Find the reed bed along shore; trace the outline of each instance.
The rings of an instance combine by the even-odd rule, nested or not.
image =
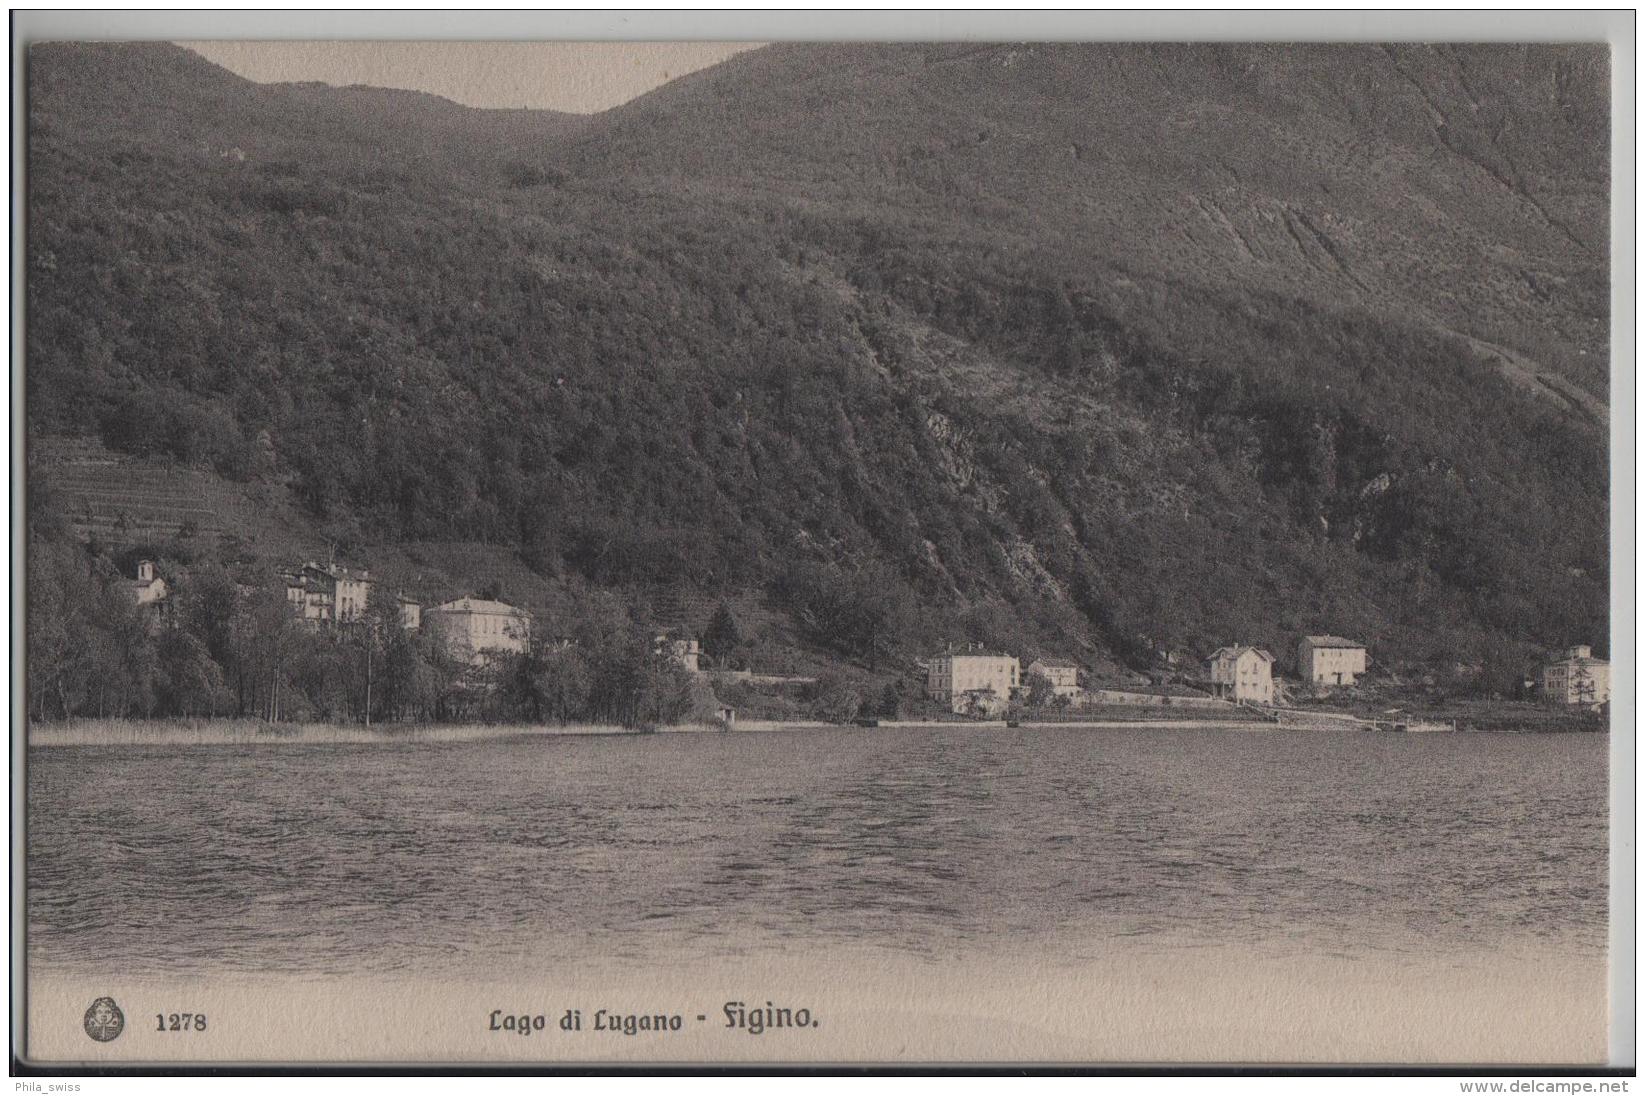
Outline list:
[[[717,723],[698,723],[650,728],[632,728],[609,724],[388,724],[284,723],[272,724],[250,719],[85,719],[56,723],[31,723],[27,734],[30,747],[224,745],[457,743],[528,737],[643,735],[651,733],[783,733],[833,730],[882,731],[919,728],[977,732],[1006,730],[1005,721],[882,721],[875,727],[856,727],[817,721],[740,720],[728,727]],[[1201,719],[1183,720],[1145,719],[1021,724],[1023,728],[1108,729],[1204,729],[1249,731],[1292,729],[1261,722],[1223,722]]]
[[[28,741],[31,746],[100,746],[229,744],[236,745],[320,744],[371,744],[409,742],[466,742],[525,736],[609,735],[646,733],[617,725],[429,724],[396,723],[375,725],[320,723],[269,723],[253,720],[222,719],[168,720],[85,719],[59,723],[30,723]]]

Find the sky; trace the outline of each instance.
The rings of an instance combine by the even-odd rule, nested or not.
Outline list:
[[[528,108],[591,113],[621,104],[672,79],[718,62],[760,43],[661,42],[573,42],[333,41],[185,41],[178,43],[237,74],[258,82],[315,81],[336,85],[362,84],[428,92],[473,107]]]

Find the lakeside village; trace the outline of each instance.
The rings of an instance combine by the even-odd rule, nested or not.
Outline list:
[[[290,621],[303,633],[328,637],[336,649],[364,651],[362,718],[487,720],[503,710],[517,717],[523,705],[536,720],[567,722],[592,715],[634,726],[690,721],[734,727],[740,714],[766,720],[877,724],[898,720],[1035,722],[1244,721],[1325,727],[1350,726],[1392,731],[1457,730],[1457,723],[1385,701],[1400,699],[1399,681],[1372,682],[1368,644],[1332,634],[1298,637],[1291,677],[1279,676],[1272,652],[1239,642],[1215,649],[1196,665],[1179,655],[1163,656],[1164,672],[1099,683],[1073,661],[1043,652],[1030,659],[973,644],[913,660],[925,680],[890,685],[877,697],[815,677],[769,674],[714,665],[699,636],[651,632],[627,651],[585,650],[577,639],[534,635],[532,613],[495,598],[468,596],[426,607],[400,594],[384,597],[367,571],[309,561],[280,574]],[[1514,697],[1547,714],[1512,729],[1552,729],[1557,724],[1604,728],[1611,695],[1610,664],[1583,644],[1555,651],[1524,677]],[[152,562],[144,559],[124,584],[151,635],[163,633],[172,620],[172,593]],[[446,669],[431,706],[405,704],[416,683],[394,680],[394,640],[405,649],[415,640],[426,659]],[[338,716],[280,698],[280,667],[250,709],[265,720]],[[370,651],[380,646],[387,656],[373,680]],[[366,629],[378,634],[374,643],[347,644]],[[591,712],[591,698],[604,689],[607,706]],[[501,709],[491,701],[511,694],[514,706]],[[715,620],[706,631],[724,630],[726,621]]]

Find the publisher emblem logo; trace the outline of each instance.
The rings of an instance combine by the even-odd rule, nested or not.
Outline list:
[[[88,1037],[100,1042],[110,1042],[122,1033],[124,1026],[124,1016],[117,1004],[111,997],[99,997],[92,1004],[85,1014],[84,1027]]]

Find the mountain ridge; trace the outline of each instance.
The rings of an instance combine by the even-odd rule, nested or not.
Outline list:
[[[382,133],[386,93],[251,85],[144,61],[142,49],[92,51],[107,79],[89,88],[84,55],[54,75],[52,50],[31,52],[28,428],[40,436],[94,434],[117,451],[213,466],[226,480],[286,490],[320,537],[367,559],[426,542],[473,539],[555,582],[623,593],[661,584],[775,599],[796,621],[832,619],[849,639],[795,629],[813,650],[874,666],[946,639],[1103,652],[1145,666],[1155,651],[1324,630],[1372,636],[1392,660],[1480,661],[1502,647],[1584,640],[1604,631],[1608,571],[1603,422],[1605,268],[1439,138],[1410,77],[1454,116],[1470,113],[1444,62],[1479,87],[1534,86],[1501,105],[1513,168],[1580,236],[1604,226],[1590,162],[1549,173],[1582,135],[1561,135],[1540,158],[1523,150],[1557,116],[1603,116],[1594,50],[1325,53],[1272,48],[793,46],[748,52],[576,124],[522,117],[523,130],[456,105]],[[1405,143],[1354,136],[1378,94],[1404,105],[1387,127]],[[1080,79],[1103,74],[1104,117],[1083,117]],[[1450,134],[1465,151],[1500,118]]]
[[[843,162],[853,187],[920,176],[922,154],[937,183],[954,176],[952,161],[1008,139],[1019,114],[987,106],[1007,98],[963,99],[926,86],[925,71],[942,65],[993,66],[991,93],[1008,74],[1052,91],[1036,99],[1072,153],[1064,166],[1100,171],[1104,140],[1133,128],[1126,154],[1096,184],[1109,198],[1057,184],[1056,164],[1039,163],[1013,204],[1041,201],[1056,213],[1050,233],[1078,232],[1083,214],[1095,213],[1110,239],[1147,238],[1153,226],[1183,252],[1160,265],[1132,247],[1121,252],[1134,267],[1198,264],[1220,285],[1261,277],[1262,284],[1296,294],[1321,278],[1337,294],[1390,297],[1456,333],[1504,345],[1606,398],[1602,377],[1507,314],[1475,328],[1461,305],[1445,308],[1427,295],[1454,295],[1473,269],[1492,273],[1504,295],[1526,276],[1592,280],[1604,263],[1567,262],[1558,252],[1565,242],[1602,258],[1608,237],[1608,131],[1602,106],[1592,100],[1607,69],[1603,50],[1582,47],[1524,55],[1471,47],[1227,47],[987,47],[896,75],[880,92],[887,109],[863,94],[816,151],[811,130],[792,120],[864,83],[849,63],[825,63],[820,56],[878,54],[884,47],[773,47],[742,56],[736,69],[711,69],[722,86],[736,73],[752,73],[733,92],[708,80],[662,88],[609,113],[600,129],[570,142],[569,155],[593,145],[634,173],[649,170],[659,156],[669,161],[665,175],[782,170],[798,160]],[[906,134],[901,158],[869,140],[858,143],[878,160],[834,156],[852,126],[874,133],[906,117],[925,125],[930,110],[895,108],[948,101],[962,104],[945,115],[941,149]],[[1508,62],[1519,55],[1538,61],[1532,74],[1553,96],[1521,94],[1539,112],[1533,140],[1481,114],[1479,82],[1507,94],[1521,78]],[[1293,82],[1314,93],[1310,105],[1337,99],[1321,141],[1286,155],[1291,135],[1271,123],[1294,121],[1296,109],[1275,107]],[[1387,272],[1348,269],[1363,244],[1355,233],[1393,239],[1416,255]],[[1422,161],[1442,153],[1476,175],[1463,203],[1448,196]],[[1120,109],[1089,118],[1083,88],[1109,78],[1130,80],[1111,95]],[[1503,247],[1491,218],[1511,219],[1537,240],[1520,239],[1511,268],[1491,251]],[[1381,200],[1378,189],[1422,195],[1440,221],[1396,217],[1406,199]],[[780,85],[758,74],[797,54],[811,58],[806,78]],[[1259,142],[1240,126],[1238,142],[1219,139],[1228,115],[1243,106],[1261,128]],[[1570,329],[1590,356],[1603,356],[1608,335],[1602,321]],[[1218,63],[1198,65],[1206,80],[1170,79],[1178,62],[1209,52]],[[1603,282],[1582,285],[1595,321],[1604,320]],[[1534,288],[1519,286],[1514,306],[1550,315]],[[984,179],[1013,179],[1013,156],[989,159]],[[1437,227],[1466,264],[1418,241]],[[1191,202],[1172,201],[1169,186],[1179,177],[1195,184]],[[1569,194],[1551,191],[1548,172],[1555,167],[1577,184]],[[1446,81],[1469,105],[1435,110]],[[702,99],[727,115],[695,126]],[[1425,278],[1419,265],[1443,263],[1445,279]],[[1037,157],[1058,147],[1033,129]],[[892,47],[915,58],[944,47]],[[784,95],[801,100],[803,109],[768,101]],[[990,135],[962,132],[967,116]],[[1344,96],[1338,80],[1362,90],[1362,96]],[[724,151],[729,143],[746,151],[741,161]],[[1588,99],[1570,92],[1573,81],[1587,89]],[[1256,254],[1275,250],[1277,263]]]

